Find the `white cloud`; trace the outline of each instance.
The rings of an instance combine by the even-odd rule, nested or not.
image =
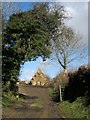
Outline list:
[[[31,80],[34,75],[36,71],[27,69],[24,69],[21,74],[20,79],[23,80]]]
[[[76,32],[78,32],[83,35],[83,39],[82,40],[83,42],[88,44],[88,3],[71,3],[71,6],[69,3],[65,3],[66,8],[69,12],[70,10],[70,15],[72,16],[72,20],[71,18],[67,23],[67,25],[71,26],[72,28],[73,26],[73,30],[74,28]]]
[[[65,8],[67,12],[70,17],[75,17],[73,16],[77,14],[76,10],[71,7],[65,7]]]
[[[53,61],[49,59],[48,59],[45,61],[41,60],[37,65],[37,70],[40,69],[41,69],[42,72],[51,78],[54,78],[60,71],[60,65],[56,62],[58,61],[54,61],[53,59]]]

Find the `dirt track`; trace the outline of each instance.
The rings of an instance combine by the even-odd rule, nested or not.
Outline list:
[[[50,95],[49,97],[48,88],[39,87],[35,87],[28,85],[22,84],[24,85],[20,85],[20,93],[25,95],[25,102],[23,103],[17,104],[13,104],[15,105],[5,108],[3,108],[3,118],[61,118],[61,117],[58,113],[58,108],[57,104],[52,101]],[[34,103],[35,103],[37,99],[43,102],[43,106],[42,107],[38,107],[33,104]]]

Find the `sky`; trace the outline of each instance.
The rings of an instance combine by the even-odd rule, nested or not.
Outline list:
[[[1,0],[4,2],[89,2],[89,0]]]
[[[74,3],[70,2],[62,2],[64,3],[60,3],[65,6],[66,10],[70,11],[68,12],[71,17],[72,15],[72,19],[71,19],[66,23],[67,25],[72,27],[75,31],[80,32],[83,36],[82,42],[85,44],[88,44],[88,3],[86,2],[72,2]],[[19,78],[22,80],[30,80],[34,75],[37,71],[39,69],[41,69],[43,73],[50,77],[50,78],[54,78],[57,74],[59,74],[62,69],[60,65],[57,60],[55,60],[47,59],[47,60],[43,62],[42,58],[40,56],[39,58],[35,60],[37,61],[28,62],[30,61],[26,62],[23,66],[21,66],[20,74]],[[75,68],[81,65],[86,64],[88,63],[88,59],[86,57],[85,59],[78,61],[74,61],[71,65],[70,63],[69,68]],[[21,10],[26,11],[30,9],[28,8],[32,8],[32,3],[28,3],[24,2],[23,4],[22,2],[23,9]],[[60,4],[59,2],[58,4]]]
[[[73,19],[71,19],[66,23],[67,25],[72,27],[76,32],[81,32],[79,33],[83,35],[82,43],[87,44],[88,44],[88,3],[86,2],[67,2],[59,3],[59,2],[56,4],[61,4],[65,6],[66,10],[68,10],[68,14],[73,17],[71,18]],[[58,74],[59,74],[62,69],[60,65],[57,60],[55,60],[47,59],[47,60],[43,62],[42,58],[40,57],[35,60],[37,61],[33,61],[31,62],[29,61],[25,62],[25,64],[21,66],[21,68],[19,78],[21,80],[30,80],[34,75],[37,71],[39,69],[41,69],[43,73],[51,78],[53,78]],[[70,69],[71,68],[75,68],[79,66],[84,64],[88,64],[88,58],[86,58],[84,59],[79,61],[75,61],[70,64],[68,68]],[[30,2],[26,3],[28,2],[23,2],[22,5],[22,11],[26,11],[33,7],[33,3]]]
[[[25,63],[22,67],[21,71],[19,72],[21,72],[20,79],[23,80],[30,80],[39,69],[42,70],[43,73],[51,78],[54,78],[60,71],[60,65],[57,64],[56,61],[52,61],[48,59],[44,62],[43,61],[41,57],[40,56],[37,60],[36,58],[36,61],[29,62],[29,61]]]

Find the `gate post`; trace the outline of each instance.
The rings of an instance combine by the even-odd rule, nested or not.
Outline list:
[[[60,101],[62,101],[62,96],[61,89],[61,85],[59,85],[60,97]]]

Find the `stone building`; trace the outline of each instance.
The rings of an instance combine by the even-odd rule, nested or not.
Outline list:
[[[44,86],[48,86],[50,83],[50,79],[39,70],[33,77],[31,80],[31,84],[33,85]]]

